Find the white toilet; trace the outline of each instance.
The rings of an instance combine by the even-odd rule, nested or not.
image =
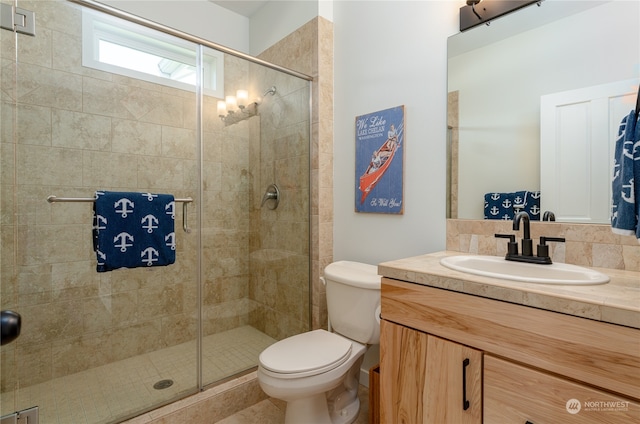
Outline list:
[[[275,343],[263,351],[259,356],[258,380],[261,387],[267,395],[287,402],[285,418],[285,424],[351,424],[358,416],[360,404],[357,394],[360,369],[368,345],[379,343],[380,331],[379,322],[381,277],[377,275],[377,266],[347,261],[340,261],[328,265],[324,271],[330,331],[317,330],[293,336]]]

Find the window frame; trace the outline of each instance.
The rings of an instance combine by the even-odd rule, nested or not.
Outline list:
[[[194,43],[180,39],[171,35],[108,15],[97,13],[87,9],[83,9],[82,18],[82,65],[86,67],[184,90],[195,92],[197,87],[193,84],[99,61],[99,41],[104,41],[189,65],[195,67],[197,50]],[[217,98],[224,98],[224,53],[205,47],[203,51],[203,94]]]

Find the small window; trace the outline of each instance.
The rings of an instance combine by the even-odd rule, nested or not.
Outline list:
[[[195,90],[196,78],[196,55],[195,44],[152,29],[110,16],[96,13],[89,10],[83,10],[83,66],[191,91]],[[223,76],[224,62],[223,53],[210,49],[205,49],[203,56],[203,90],[205,94],[219,98],[224,98]]]

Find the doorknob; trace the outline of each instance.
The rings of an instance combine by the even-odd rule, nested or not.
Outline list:
[[[16,339],[20,335],[21,323],[21,316],[16,312],[9,310],[1,310],[0,331],[0,345],[4,345],[9,343]]]

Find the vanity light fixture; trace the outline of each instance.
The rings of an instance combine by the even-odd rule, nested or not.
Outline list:
[[[257,115],[257,108],[266,94],[275,95],[276,91],[276,87],[272,86],[264,93],[262,98],[249,102],[249,94],[247,90],[238,90],[235,96],[230,95],[225,97],[225,100],[219,100],[217,103],[217,111],[218,115],[225,124],[225,126],[231,125],[251,117]]]

